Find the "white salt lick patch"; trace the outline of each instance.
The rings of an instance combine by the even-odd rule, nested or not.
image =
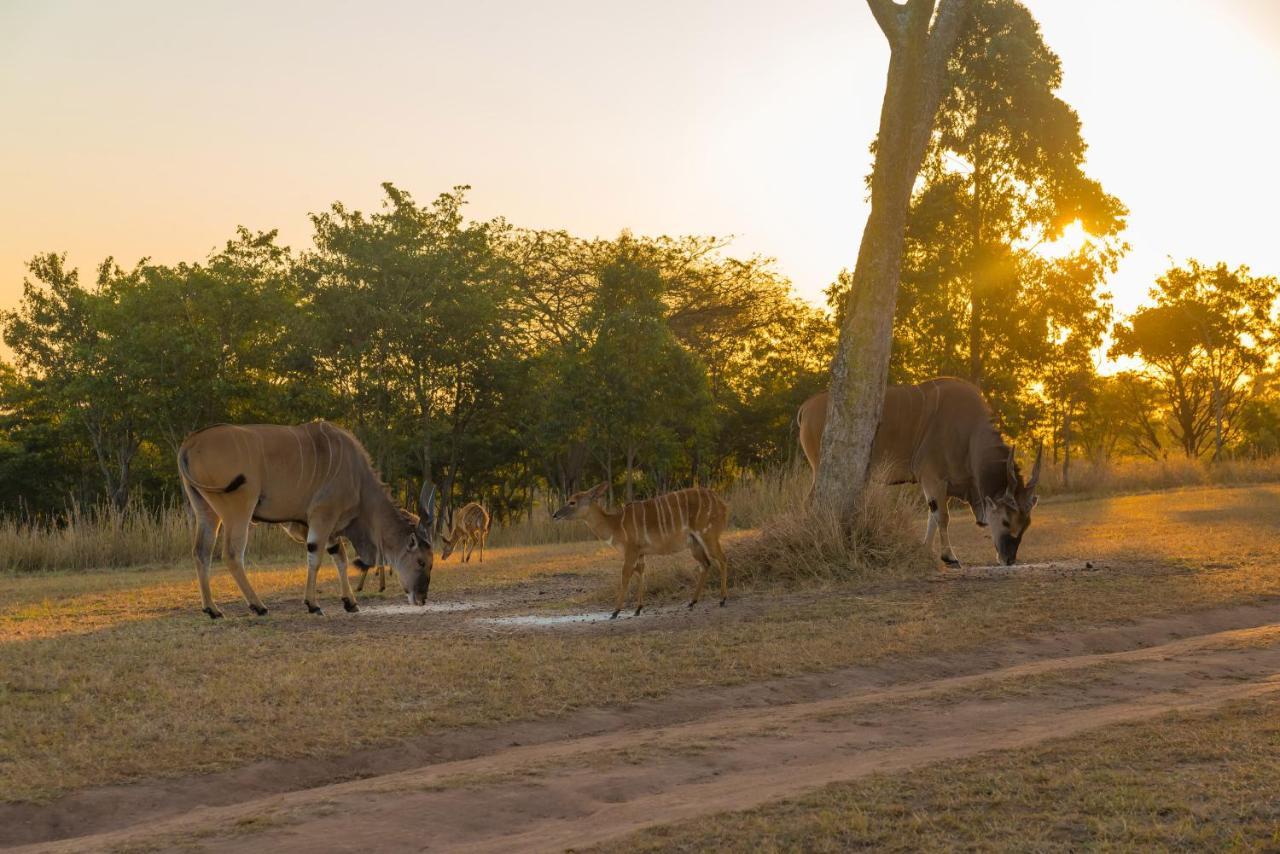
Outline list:
[[[426,612],[451,612],[471,610],[480,607],[482,603],[472,602],[429,602],[425,605],[419,606],[406,603],[366,606],[362,605],[359,613],[377,616],[415,614],[420,614]]]
[[[501,617],[481,618],[476,621],[493,624],[523,627],[556,626],[577,623],[590,623],[604,621],[608,621],[611,617],[612,612],[605,611],[593,613],[553,615],[517,615]],[[620,614],[619,619],[624,617]]]

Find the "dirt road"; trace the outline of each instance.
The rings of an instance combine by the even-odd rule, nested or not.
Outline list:
[[[650,825],[777,800],[829,782],[1030,744],[1119,722],[1140,720],[1175,710],[1195,710],[1280,691],[1280,605],[1272,603],[1144,622],[1130,627],[1055,635],[974,656],[909,662],[892,669],[859,669],[675,696],[626,709],[596,710],[552,721],[477,734],[449,760],[410,743],[402,769],[387,753],[350,759],[366,779],[315,785],[325,773],[296,762],[293,790],[265,794],[245,785],[237,802],[231,774],[153,784],[149,801],[129,800],[130,786],[82,794],[48,807],[11,807],[5,821],[25,821],[27,837],[76,834],[21,850],[78,851],[120,848],[303,851],[531,851],[579,848],[613,839]],[[95,802],[80,824],[55,815]],[[281,789],[288,785],[288,762],[271,769]]]

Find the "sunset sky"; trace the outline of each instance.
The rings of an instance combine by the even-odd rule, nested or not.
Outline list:
[[[144,255],[161,262],[199,259],[229,237],[236,225],[280,229],[286,244],[302,249],[310,235],[306,214],[339,199],[362,209],[377,205],[379,181],[392,180],[424,201],[455,184],[472,184],[472,216],[502,215],[521,226],[566,228],[585,237],[619,232],[736,234],[734,253],[772,255],[800,293],[814,300],[842,266],[851,266],[866,213],[861,188],[883,89],[888,50],[864,3],[853,0],[655,0],[644,4],[573,0],[542,2],[220,2],[214,4],[3,0],[0,4],[0,199],[0,308],[16,303],[27,258],[40,251],[63,250],[85,271],[109,254],[128,266]],[[1065,67],[1064,95],[1083,119],[1091,173],[1130,207],[1131,254],[1111,282],[1120,310],[1132,309],[1170,257],[1248,263],[1259,273],[1280,273],[1280,109],[1280,1],[1261,0],[1029,0]]]

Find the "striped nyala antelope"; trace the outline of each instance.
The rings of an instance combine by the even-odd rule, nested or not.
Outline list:
[[[252,522],[287,524],[293,533],[305,526],[308,572],[304,602],[310,613],[323,614],[316,600],[316,582],[321,548],[326,546],[337,567],[343,604],[347,611],[359,610],[346,573],[345,551],[339,538],[352,542],[362,563],[377,562],[379,553],[397,573],[412,605],[426,604],[433,559],[431,531],[435,512],[435,486],[425,483],[418,498],[418,516],[396,507],[359,442],[349,433],[324,421],[295,426],[267,425],[215,425],[187,436],[176,455],[182,486],[197,520],[194,555],[205,613],[215,620],[223,615],[213,601],[209,583],[211,557],[219,527],[224,529],[223,555],[227,566],[254,614],[268,613],[245,574],[244,555]]]
[[[557,520],[580,520],[585,522],[595,535],[623,552],[623,565],[616,605],[610,619],[617,618],[625,603],[633,571],[638,577],[637,607],[634,613],[638,616],[643,608],[645,587],[644,574],[646,555],[673,554],[687,547],[703,569],[688,607],[696,605],[703,591],[713,564],[719,568],[721,587],[721,607],[727,602],[727,561],[719,540],[727,521],[727,505],[708,488],[690,488],[627,504],[617,511],[609,511],[602,505],[609,484],[602,483],[589,490],[572,495],[552,517]]]
[[[463,553],[462,562],[468,562],[477,545],[480,551],[479,560],[483,563],[484,547],[491,524],[491,517],[481,504],[473,501],[462,507],[456,514],[452,514],[450,534],[441,536],[443,546],[440,557],[442,561],[447,560],[456,548],[462,546],[459,550]]]
[[[979,527],[987,528],[1000,561],[1006,565],[1014,564],[1021,541],[1031,523],[1031,513],[1038,500],[1035,492],[1041,472],[1043,445],[1039,448],[1030,478],[1024,483],[1012,448],[1005,443],[991,421],[991,413],[978,388],[965,380],[943,377],[915,385],[886,387],[881,420],[873,442],[871,466],[885,472],[889,483],[920,483],[929,511],[924,544],[932,549],[936,534],[941,533],[941,560],[950,567],[960,566],[948,538],[948,500],[955,497],[968,503]],[[804,402],[797,413],[800,443],[816,477],[829,397],[825,391]]]

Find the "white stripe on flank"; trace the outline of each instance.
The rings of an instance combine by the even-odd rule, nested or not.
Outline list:
[[[289,431],[294,438],[297,445],[298,454],[299,455],[297,488],[301,490],[303,483],[303,478],[302,474],[304,465],[302,444],[300,438],[297,428],[290,427]]]
[[[310,450],[308,457],[309,468],[310,472],[308,480],[314,490],[315,486],[315,476],[318,472],[318,463],[316,445],[314,435],[309,435],[308,445]]]
[[[322,431],[325,438],[328,460],[326,469],[325,480],[326,486],[330,481],[334,470],[335,456],[334,452],[333,441],[328,431]]]

